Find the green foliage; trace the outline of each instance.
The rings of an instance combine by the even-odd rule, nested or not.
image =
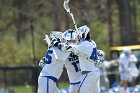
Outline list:
[[[3,36],[0,39],[1,39],[0,54],[1,55],[0,58],[0,65],[11,65],[15,64],[19,65],[23,64],[27,65],[25,64],[31,64],[33,63],[32,58],[32,49],[31,40],[31,36],[28,35],[25,40],[23,40],[18,44],[16,41],[16,39],[14,35],[10,34],[7,34]],[[39,59],[45,54],[45,50],[48,48],[44,45],[46,44],[38,44],[40,43],[38,39],[37,38],[34,40],[38,40],[35,43],[35,49],[38,60]],[[41,43],[43,43],[42,41]],[[43,45],[45,46],[42,46]]]
[[[102,24],[100,21],[96,20],[97,21],[93,21],[95,22],[91,24],[91,35],[92,39],[96,42],[98,50],[99,49],[105,51],[106,55],[107,55],[107,59],[109,59],[110,55],[109,57],[109,42],[108,31],[107,26],[108,28],[107,24]]]
[[[66,31],[66,28],[74,28],[73,25],[72,21],[70,17],[66,12],[63,7],[63,0],[61,1],[55,2],[58,0],[0,0],[0,65],[13,65],[32,64],[33,62],[32,42],[31,31],[31,19],[33,19],[34,29],[34,35],[35,41],[34,39],[36,64],[37,64],[40,59],[44,56],[47,49],[47,45],[43,39],[45,38],[45,34],[49,34],[49,32],[55,29]],[[109,38],[108,17],[108,12],[106,4],[107,0],[99,2],[95,1],[87,0],[87,2],[84,1],[85,6],[84,4],[83,6],[83,2],[75,1],[73,0],[71,3],[73,12],[77,23],[79,28],[80,24],[84,24],[82,20],[88,21],[90,25],[91,33],[92,38],[97,44],[98,49],[101,49],[105,51],[108,59],[109,59],[109,42],[110,36]],[[119,45],[121,40],[120,37],[120,33],[119,12],[119,7],[118,9],[116,2],[115,4],[113,0],[112,7],[112,17],[113,39],[113,45]],[[136,9],[137,15],[139,15],[140,14],[139,10],[140,6],[139,7],[140,1],[139,0],[135,0]],[[139,35],[140,21],[139,21],[137,21],[137,36]],[[136,16],[138,20],[139,20],[140,16]],[[59,27],[56,27],[60,24],[60,28],[61,29],[58,29]],[[138,37],[139,43],[140,41],[140,37]],[[130,1],[133,5],[133,0]],[[20,40],[20,42],[17,41]],[[84,8],[81,7],[86,7]]]

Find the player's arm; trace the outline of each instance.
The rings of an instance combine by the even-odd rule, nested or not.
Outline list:
[[[73,52],[74,50],[74,48],[72,46],[64,44],[65,43],[62,44],[61,42],[58,46],[58,50],[59,49],[64,52]]]
[[[51,42],[51,46],[55,47],[59,47],[57,48],[64,52],[72,52],[73,51],[73,47],[69,45],[67,45],[64,43],[60,43],[56,40],[52,40]]]
[[[103,67],[104,66],[103,61],[104,63],[104,55],[103,57],[104,54],[102,52],[98,51],[96,47],[94,47],[92,53],[88,58],[87,56],[87,60],[92,61],[90,62],[94,62],[94,65],[97,67]]]
[[[131,55],[129,59],[129,62],[131,62],[135,64],[137,63],[137,59],[135,55]]]
[[[79,56],[81,56],[92,62],[94,62],[95,66],[100,67],[104,65],[102,63],[104,62],[104,58],[103,58],[101,53],[97,53],[97,48],[96,47],[94,48],[93,49],[92,53],[89,57],[86,53],[85,55],[85,51],[83,51],[84,49],[84,45],[79,45],[74,48],[74,53]]]
[[[103,67],[104,66],[103,62],[104,64],[104,53],[99,50],[97,50],[97,60],[96,58],[94,63],[96,67]]]
[[[55,39],[54,39],[50,41],[50,46],[48,47],[57,47],[59,43],[59,41]]]

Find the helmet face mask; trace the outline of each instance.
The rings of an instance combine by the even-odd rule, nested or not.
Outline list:
[[[81,39],[85,40],[85,38],[86,38],[88,33],[89,33],[90,30],[88,26],[87,28],[87,25],[83,25],[85,26],[82,26],[78,28],[78,32],[77,32],[79,35]]]
[[[64,34],[64,38],[67,42],[71,42],[76,43],[77,41],[77,36],[75,31],[71,29],[69,29],[65,31]]]

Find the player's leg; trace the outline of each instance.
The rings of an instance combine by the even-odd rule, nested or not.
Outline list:
[[[38,82],[38,93],[59,93],[59,90],[56,85],[56,81],[55,83],[52,79],[45,77],[39,77]]]
[[[132,79],[131,84],[132,87],[136,85],[136,81],[134,79],[133,81]]]
[[[81,81],[81,82],[79,86],[78,93],[84,93],[84,92],[87,93],[88,93],[87,87],[88,88],[87,86],[91,86],[89,84],[86,86],[85,86],[88,82],[88,74],[84,74],[83,76],[82,74]],[[85,89],[84,90],[84,88],[85,88]],[[85,92],[85,91],[86,91],[87,92]]]
[[[107,75],[101,75],[100,78],[101,85],[102,85],[107,89],[105,90],[109,90],[110,86],[109,83],[110,85]]]
[[[79,85],[80,84],[73,84],[75,85],[70,85],[69,92],[70,93],[78,93]]]
[[[81,83],[79,87],[79,93],[99,93],[100,91],[99,82],[100,76],[99,72],[91,72],[89,73],[85,75],[84,74],[82,80],[81,78]],[[96,89],[95,90],[95,88],[96,88]]]
[[[127,73],[121,73],[121,82],[120,83],[121,87],[127,88],[126,87],[128,86],[128,82],[129,76]]]
[[[46,92],[47,88],[47,82],[46,84],[47,81],[45,77],[40,77],[39,75],[38,82],[38,89],[37,93],[48,93]]]
[[[81,80],[80,88],[79,89],[80,93],[99,93],[100,91],[99,85],[99,81],[100,75],[99,74],[94,72],[92,72],[88,73],[84,78],[82,82]],[[96,88],[97,89],[94,88],[95,86]]]
[[[98,72],[94,72],[93,75],[96,75],[94,77],[93,86],[92,84],[93,90],[93,92],[91,93],[100,93],[100,73]]]
[[[95,82],[93,86],[93,93],[100,93],[100,79],[98,78]]]
[[[49,84],[50,88],[49,89],[49,93],[60,93],[59,89],[57,87],[56,82],[52,81],[54,80],[49,79]]]
[[[136,84],[136,77],[130,76],[128,81],[129,81],[131,86],[134,87]]]

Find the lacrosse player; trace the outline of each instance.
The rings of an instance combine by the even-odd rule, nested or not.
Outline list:
[[[71,53],[70,54],[64,63],[65,64],[65,68],[66,68],[70,83],[69,93],[78,93],[78,90],[80,82],[80,78],[82,74],[80,70],[79,61],[79,59],[77,55],[76,56],[73,52]],[[64,32],[64,37],[66,41],[66,44],[72,46],[76,46],[77,44],[77,39],[76,32],[74,30],[70,29],[68,29],[68,30]]]
[[[125,88],[128,86],[128,82],[130,82],[133,87],[135,84],[135,80],[139,73],[137,67],[136,68],[137,59],[135,55],[133,55],[130,49],[124,49],[119,58],[119,71],[121,74],[120,73],[121,82],[121,86]]]
[[[108,91],[110,87],[109,84],[109,80],[108,80],[106,68],[108,68],[113,64],[115,63],[112,61],[106,61],[106,59],[103,63],[103,67],[98,68],[100,69],[100,82],[102,83],[100,83],[104,88],[105,86],[105,90]],[[102,50],[97,50],[98,54],[98,56],[104,58],[105,60],[105,52]]]
[[[79,58],[80,68],[82,73],[81,82],[79,88],[79,93],[100,93],[100,87],[99,83],[100,79],[100,72],[98,67],[102,66],[103,60],[101,60],[98,58],[97,51],[96,43],[90,39],[90,33],[89,35],[90,28],[85,25],[86,26],[79,27],[77,31],[78,35],[80,35],[81,39],[81,41],[75,48],[75,53],[78,54]]]
[[[38,80],[38,93],[59,93],[59,91],[56,85],[57,82],[61,75],[62,74],[64,61],[65,61],[69,54],[70,53],[63,52],[56,47],[58,43],[56,42],[60,42],[62,35],[62,33],[60,32],[51,32],[50,35],[50,41],[51,43],[46,53],[45,57],[42,58],[39,63],[39,66],[42,67],[42,71],[40,73]],[[46,40],[48,44],[48,39],[46,39]]]

